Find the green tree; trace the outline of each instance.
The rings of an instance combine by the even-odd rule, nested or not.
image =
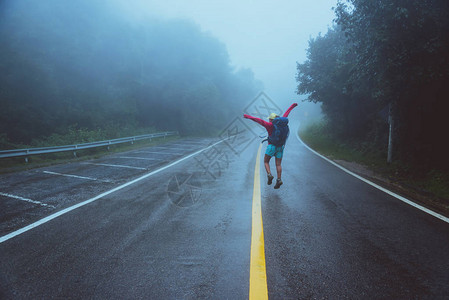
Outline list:
[[[336,10],[336,21],[342,28],[351,43],[351,48],[355,55],[355,74],[368,78],[371,83],[370,89],[366,91],[383,103],[392,103],[392,116],[395,120],[396,146],[396,156],[402,160],[419,162],[425,165],[441,165],[441,161],[448,149],[441,137],[442,129],[448,126],[444,116],[447,98],[449,94],[447,83],[449,78],[449,2],[440,0],[353,0],[349,1],[339,1]]]
[[[365,94],[367,82],[363,77],[356,78],[354,71],[355,66],[354,62],[355,56],[351,50],[351,46],[340,27],[337,26],[328,30],[327,34],[310,40],[306,62],[297,65],[298,94],[308,94],[310,101],[322,103],[322,109],[326,116],[333,133],[345,139],[359,140],[364,139],[366,132],[370,130],[370,126],[376,116],[376,103],[369,94]]]

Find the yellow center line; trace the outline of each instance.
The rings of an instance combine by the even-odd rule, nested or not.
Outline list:
[[[254,184],[252,208],[252,226],[251,249],[250,274],[250,286],[249,299],[268,299],[268,295],[266,271],[264,244],[263,225],[262,221],[261,200],[260,175],[260,160],[261,146],[260,144],[258,151],[255,168]]]

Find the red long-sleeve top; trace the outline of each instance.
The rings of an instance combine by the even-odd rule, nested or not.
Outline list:
[[[264,127],[267,131],[269,136],[271,135],[273,130],[274,126],[271,122],[268,122],[259,118],[244,114],[244,118],[246,118],[254,121],[258,123]],[[297,103],[293,103],[287,110],[283,115],[283,117],[288,117],[288,116],[292,109],[298,105]]]

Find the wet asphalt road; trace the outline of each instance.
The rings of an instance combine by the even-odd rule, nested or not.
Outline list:
[[[73,163],[0,176],[0,236],[5,235],[60,211],[104,193],[103,197],[0,243],[0,299],[73,298],[142,299],[248,299],[251,237],[251,211],[255,163],[258,141],[234,153],[225,141],[146,178],[142,176],[217,142],[213,139],[185,139],[150,148],[137,150],[82,163]],[[283,186],[278,190],[266,185],[262,169],[262,210],[269,298],[276,299],[442,299],[449,298],[449,224],[426,214],[354,178],[311,153],[292,135],[288,141],[283,164]],[[110,193],[116,186],[121,189]]]

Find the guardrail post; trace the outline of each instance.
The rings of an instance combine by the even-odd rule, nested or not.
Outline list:
[[[25,157],[25,163],[28,163],[28,157]]]
[[[76,159],[77,156],[76,151],[73,151],[73,154]]]

